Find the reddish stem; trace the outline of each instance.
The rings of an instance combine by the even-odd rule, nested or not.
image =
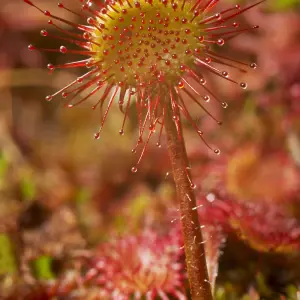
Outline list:
[[[195,195],[191,187],[189,167],[189,162],[187,156],[184,140],[181,130],[181,120],[177,121],[177,125],[179,121],[180,126],[176,126],[175,122],[173,119],[171,106],[166,110],[165,117],[165,127],[168,143],[168,151],[172,166],[172,170],[176,188],[177,195],[180,206],[181,222],[184,239],[184,244],[188,276],[193,300],[213,300],[212,296],[206,263],[204,245],[197,210],[195,209],[196,205]]]

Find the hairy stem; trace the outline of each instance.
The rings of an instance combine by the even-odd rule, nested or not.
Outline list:
[[[168,151],[172,166],[172,170],[175,183],[178,200],[180,205],[181,223],[184,239],[184,246],[186,258],[186,263],[192,298],[194,300],[212,300],[212,296],[206,263],[204,245],[199,222],[197,210],[195,209],[196,205],[195,195],[191,186],[189,166],[185,145],[181,129],[181,123],[180,119],[176,120],[176,124],[173,119],[171,106],[165,113],[165,127],[168,143]]]

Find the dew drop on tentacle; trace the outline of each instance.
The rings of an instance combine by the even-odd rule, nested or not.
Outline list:
[[[214,152],[215,154],[220,155],[221,152],[220,149],[215,149]]]
[[[222,74],[224,77],[228,78],[229,77],[229,73],[227,71],[223,71]]]
[[[179,81],[177,86],[179,87],[177,88],[183,89],[184,87],[184,82],[183,81]]]
[[[138,168],[134,166],[134,167],[131,168],[131,172],[134,173],[135,173],[139,170],[136,169]]]
[[[94,134],[94,138],[97,140],[100,139],[100,133],[98,132]]]
[[[218,39],[217,42],[218,47],[219,46],[223,46],[225,44],[225,40],[223,39]]]
[[[205,85],[206,84],[206,80],[203,78],[201,78],[199,82],[200,82],[201,85]]]
[[[49,96],[46,96],[45,100],[49,102],[52,101],[53,97],[52,95],[47,95]]]
[[[228,103],[226,102],[222,102],[221,104],[223,108],[227,108],[228,107]]]
[[[247,89],[247,84],[243,82],[242,83],[241,81],[240,86],[242,89]]]
[[[210,96],[206,95],[204,96],[203,97],[204,101],[206,102],[210,102]]]
[[[34,45],[30,44],[29,46],[28,44],[28,49],[29,51],[33,51],[37,49],[36,48]]]
[[[192,190],[196,189],[197,185],[192,182],[190,185],[191,189],[194,189]]]
[[[47,67],[50,71],[54,71],[55,68],[54,65],[49,63],[47,66]]]
[[[67,53],[67,48],[65,46],[61,46],[60,48],[60,52],[64,54]]]
[[[48,36],[48,32],[45,30],[41,30],[40,32],[41,36],[45,36],[44,37]]]

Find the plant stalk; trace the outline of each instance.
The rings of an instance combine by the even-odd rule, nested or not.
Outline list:
[[[164,121],[168,144],[168,151],[172,166],[172,171],[176,187],[176,191],[179,202],[180,208],[182,232],[183,232],[187,271],[190,285],[192,300],[213,300],[208,274],[206,262],[204,244],[200,224],[196,207],[196,202],[194,193],[191,184],[189,167],[189,163],[186,151],[185,144],[181,130],[181,122],[180,118],[175,122],[172,115],[172,108],[166,110]]]

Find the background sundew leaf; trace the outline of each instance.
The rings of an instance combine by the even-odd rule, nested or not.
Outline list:
[[[44,255],[46,256],[41,256],[37,259],[32,262],[32,267],[36,278],[42,280],[48,280],[56,278],[52,270],[52,264],[53,260],[52,257],[48,256]]]
[[[11,242],[9,238],[6,234],[0,234],[0,275],[3,275],[16,273],[17,269],[16,265],[16,261],[14,255],[13,247]]]

